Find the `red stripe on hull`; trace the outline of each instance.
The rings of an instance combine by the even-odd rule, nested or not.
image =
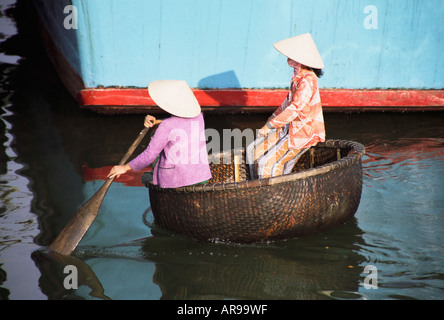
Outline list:
[[[323,107],[328,110],[438,110],[444,110],[444,90],[374,90],[352,89],[321,89],[320,93]],[[205,111],[246,111],[257,112],[273,110],[280,105],[288,91],[283,89],[270,90],[250,89],[245,90],[235,89],[219,89],[207,90],[195,89],[194,92],[198,101]],[[126,88],[92,88],[81,90],[79,96],[80,104],[84,107],[98,111],[112,113],[126,111],[126,112],[139,111],[156,111],[156,106],[145,88],[136,89]]]

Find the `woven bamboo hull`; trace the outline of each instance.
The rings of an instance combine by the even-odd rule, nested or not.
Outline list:
[[[236,183],[233,179],[233,160],[228,164],[211,164],[213,177],[207,185],[172,189],[162,189],[151,184],[147,185],[149,189],[150,202],[156,225],[201,241],[218,241],[240,243],[249,243],[280,240],[318,233],[343,223],[355,214],[359,205],[362,191],[362,171],[361,158],[365,151],[361,144],[347,141],[330,141],[319,144],[301,157],[292,173],[287,175],[268,179],[250,180],[246,164],[240,165],[241,181]]]

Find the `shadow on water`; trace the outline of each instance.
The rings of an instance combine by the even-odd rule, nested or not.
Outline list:
[[[352,219],[345,225],[329,232],[305,238],[265,244],[247,245],[240,245],[216,243],[198,243],[153,227],[154,236],[109,248],[79,248],[75,256],[68,260],[42,252],[36,252],[33,256],[42,273],[41,284],[48,296],[53,299],[93,298],[106,299],[199,299],[364,299],[364,295],[357,293],[361,280],[363,258],[357,250],[362,243],[361,230],[357,227],[356,220]],[[63,267],[69,264],[79,265],[79,284],[87,286],[85,290],[66,290],[62,284],[66,275],[62,273]]]

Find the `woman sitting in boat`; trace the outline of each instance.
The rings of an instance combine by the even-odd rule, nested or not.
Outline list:
[[[148,88],[150,96],[155,103],[172,116],[161,121],[146,150],[125,165],[114,166],[110,171],[108,177],[120,176],[130,170],[138,171],[156,162],[152,176],[152,183],[163,188],[174,188],[204,183],[210,179],[211,175],[206,146],[204,118],[200,106],[191,89],[185,81],[179,80],[163,80],[151,82]],[[143,124],[147,127],[153,127],[155,123],[155,117],[147,115]]]
[[[259,131],[259,137],[264,137],[255,147],[254,159],[257,163],[257,174],[259,178],[266,178],[283,174],[290,173],[297,159],[310,147],[315,145],[319,142],[325,141],[325,130],[317,77],[322,76],[323,62],[311,35],[307,33],[277,42],[273,45],[277,50],[288,58],[287,63],[294,69],[289,93],[281,105],[272,115]]]

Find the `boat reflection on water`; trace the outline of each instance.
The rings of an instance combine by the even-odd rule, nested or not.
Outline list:
[[[362,244],[362,232],[357,225],[357,221],[353,218],[344,225],[328,232],[308,237],[259,245],[237,245],[217,243],[202,243],[187,239],[152,226],[153,236],[112,247],[104,248],[79,247],[72,258],[42,251],[35,252],[33,258],[41,272],[40,283],[43,291],[51,299],[192,299],[326,299],[340,297],[353,299],[365,297],[358,293],[363,277],[363,258],[358,252]],[[77,266],[79,285],[77,290],[65,289],[64,281],[67,276],[62,269],[67,265]]]
[[[322,235],[262,245],[254,245],[198,244],[171,238],[154,237],[145,241],[142,247],[145,256],[157,263],[153,281],[162,289],[162,299],[206,299],[210,298],[263,299],[323,299],[322,292],[327,290],[349,292],[358,292],[361,270],[359,265],[362,260],[357,250],[350,250],[355,244],[342,242],[343,248],[328,246],[328,238],[333,237],[337,245],[343,235],[336,230]],[[348,234],[355,233],[355,240],[360,242],[359,229],[354,221],[339,229]],[[170,253],[174,247],[174,254]]]

